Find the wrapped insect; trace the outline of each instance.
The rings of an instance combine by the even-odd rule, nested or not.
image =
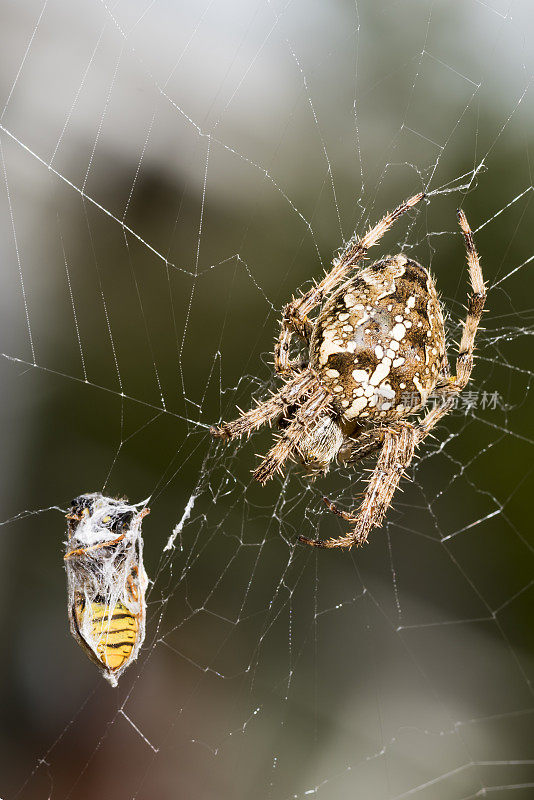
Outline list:
[[[65,561],[68,591],[68,612],[72,635],[89,657],[102,671],[105,678],[115,687],[122,673],[136,658],[145,635],[146,606],[145,597],[147,578],[143,564],[141,526],[143,517],[149,513],[149,508],[142,508],[143,504],[131,505],[126,501],[106,497],[99,493],[87,493],[74,499],[67,514],[68,526]]]

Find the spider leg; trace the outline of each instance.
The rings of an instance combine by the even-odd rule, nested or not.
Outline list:
[[[351,466],[368,457],[374,455],[381,448],[384,437],[385,428],[375,428],[370,430],[364,431],[348,444],[344,446],[344,451],[342,457],[338,454],[338,462],[346,466]],[[355,515],[338,509],[334,502],[326,497],[322,498],[330,511],[350,522],[356,522],[357,518]]]
[[[287,428],[282,432],[275,446],[271,449],[266,457],[254,472],[254,478],[263,484],[272,477],[276,471],[281,471],[282,464],[298,449],[300,440],[317,422],[323,412],[325,412],[331,400],[331,394],[317,383],[315,388],[310,396],[302,404],[295,414]]]
[[[272,397],[247,412],[243,412],[234,422],[224,423],[219,427],[211,426],[210,431],[212,436],[228,440],[247,434],[248,437],[253,431],[270,422],[282,413],[288,406],[297,402],[316,385],[316,378],[310,370],[305,370],[291,379]]]
[[[300,317],[298,314],[292,311],[294,300],[284,308],[280,334],[275,346],[274,357],[274,363],[275,369],[279,374],[284,375],[293,373],[302,366],[301,361],[289,361],[289,353],[292,336],[295,334],[301,338],[309,347],[313,326],[309,321]]]
[[[381,448],[383,441],[386,428],[382,427],[376,427],[362,432],[350,442],[348,447],[345,446],[342,457],[338,453],[338,461],[344,465],[353,465],[365,458],[374,454]]]
[[[344,279],[352,268],[365,257],[368,249],[376,244],[396,220],[424,198],[425,193],[420,193],[410,198],[384,217],[360,239],[351,239],[340,256],[334,259],[331,271],[317,284],[299,298],[295,299],[284,308],[280,334],[275,349],[275,368],[281,374],[291,374],[295,369],[295,364],[289,360],[289,352],[292,335],[296,333],[308,342],[312,327],[307,317],[310,311]]]
[[[463,210],[459,210],[457,215],[466,246],[469,275],[472,290],[468,300],[468,308],[456,364],[457,376],[450,381],[454,384],[455,391],[459,392],[467,385],[473,368],[473,355],[475,336],[481,320],[486,298],[486,290],[479,259],[473,240],[472,233]]]
[[[380,526],[402,476],[411,462],[418,439],[417,429],[407,422],[399,420],[389,428],[383,428],[383,439],[381,452],[370,480],[362,503],[358,512],[355,516],[348,514],[346,518],[355,523],[353,529],[347,534],[336,539],[312,540],[300,535],[299,540],[311,546],[323,548],[350,548],[354,545],[360,546],[365,543],[372,528]],[[340,516],[346,516],[341,511]]]
[[[448,378],[434,393],[443,398],[443,402],[439,404],[426,415],[419,426],[419,442],[423,439],[442,417],[449,412],[454,404],[455,398],[466,386],[469,381],[473,367],[473,357],[475,338],[481,320],[486,298],[486,290],[479,258],[474,243],[471,230],[463,211],[459,210],[458,215],[459,224],[465,241],[471,290],[468,300],[467,315],[465,320],[456,363],[456,375]]]
[[[330,511],[339,516],[345,520],[351,522],[357,522],[357,517],[349,512],[346,512],[340,509],[327,497],[323,497],[323,501],[327,506]],[[299,537],[301,541],[305,541],[307,544],[314,540],[309,540],[304,537]]]

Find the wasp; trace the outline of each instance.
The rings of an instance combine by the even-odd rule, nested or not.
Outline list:
[[[149,508],[140,508],[143,504],[131,505],[125,500],[106,497],[99,493],[87,493],[76,497],[71,503],[66,517],[68,521],[68,536],[64,558],[67,576],[69,621],[72,635],[91,660],[100,668],[105,678],[115,687],[122,672],[136,659],[145,635],[146,609],[145,594],[148,581],[143,562],[142,520],[149,512]]]

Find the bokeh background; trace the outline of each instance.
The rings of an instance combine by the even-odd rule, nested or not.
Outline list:
[[[1,699],[0,798],[287,800],[312,796],[325,800],[467,799],[490,794],[502,800],[534,797],[532,658],[532,303],[534,11],[530,0],[404,0],[400,2],[301,0],[118,1],[3,0],[0,40],[0,174],[2,462],[0,548]],[[342,241],[424,186],[431,201],[389,233],[379,252],[405,250],[434,270],[447,310],[451,344],[459,335],[467,288],[463,245],[456,229],[455,209],[463,206],[475,232],[490,293],[469,401],[446,420],[418,459],[384,526],[361,552],[317,552],[295,545],[297,534],[335,536],[342,528],[320,501],[325,492],[349,509],[363,489],[362,471],[335,473],[312,485],[295,468],[264,489],[250,484],[250,470],[271,442],[266,430],[241,448],[213,445],[206,428],[274,388],[271,350],[282,304],[323,270]],[[68,634],[63,563],[64,511],[73,496],[93,489],[151,504],[143,534],[150,585],[147,644],[116,690],[107,686]]]

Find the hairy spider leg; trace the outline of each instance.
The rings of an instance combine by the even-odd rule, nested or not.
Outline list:
[[[384,428],[374,428],[363,432],[350,444],[341,461],[346,466],[352,466],[364,459],[374,455],[379,451],[382,446],[386,429]],[[333,501],[326,497],[322,498],[330,511],[350,522],[356,522],[357,518],[354,514],[339,509]]]
[[[298,449],[299,441],[305,432],[309,431],[316,423],[320,416],[328,407],[331,401],[331,393],[318,384],[311,395],[298,409],[287,428],[283,431],[275,445],[253,474],[254,478],[263,484],[272,477],[276,471],[281,472],[282,464]]]
[[[450,376],[439,386],[435,390],[434,395],[442,400],[431,409],[418,426],[419,441],[423,440],[440,420],[449,412],[454,405],[456,396],[465,388],[470,378],[473,367],[473,357],[476,334],[481,321],[486,299],[486,289],[480,264],[480,260],[474,244],[472,233],[463,210],[458,210],[458,219],[466,247],[468,268],[471,287],[471,292],[468,299],[467,314],[466,319],[463,323],[463,331],[456,361],[456,376]]]
[[[234,422],[224,423],[219,427],[211,426],[210,431],[212,436],[228,440],[239,437],[245,434],[249,436],[253,431],[268,423],[284,412],[288,406],[293,405],[319,384],[312,371],[308,369],[300,373],[283,385],[281,389],[269,399],[261,403],[255,408],[243,413]]]
[[[458,209],[458,219],[465,243],[471,290],[468,300],[467,314],[459,347],[456,363],[456,375],[449,377],[447,381],[436,390],[437,395],[443,397],[443,402],[430,411],[420,425],[421,439],[425,437],[436,424],[453,406],[455,398],[466,386],[470,378],[473,367],[473,356],[476,334],[481,321],[486,299],[486,289],[480,264],[480,260],[474,244],[472,232],[463,211]]]
[[[300,542],[319,548],[350,548],[354,545],[360,546],[365,543],[372,528],[380,526],[402,476],[412,460],[417,442],[417,430],[409,423],[401,420],[385,430],[382,447],[376,466],[372,474],[362,503],[356,516],[340,511],[332,504],[331,510],[355,524],[354,528],[342,537],[323,540],[313,540],[299,535]]]

